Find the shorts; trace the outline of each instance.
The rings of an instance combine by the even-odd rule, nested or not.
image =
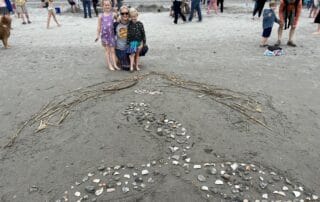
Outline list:
[[[132,41],[132,43],[131,41],[127,50],[128,55],[129,54],[133,54],[136,53],[138,49],[141,44],[141,42],[136,41]]]
[[[0,7],[0,15],[8,15],[9,13],[9,9],[8,11],[7,7]]]
[[[262,37],[267,38],[269,38],[271,34],[272,30],[272,27],[270,27],[265,29],[264,28],[262,35]]]
[[[23,5],[16,5],[16,9],[18,13],[23,13],[27,14],[28,12],[25,4]]]

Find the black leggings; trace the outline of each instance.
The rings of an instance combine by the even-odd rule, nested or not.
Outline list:
[[[183,2],[179,1],[173,1],[174,18],[174,23],[176,24],[178,20],[179,14],[184,22],[185,20],[186,22],[186,17],[182,14],[181,9],[181,3]]]
[[[98,0],[92,0],[93,6],[96,16],[98,16],[98,9],[97,8]]]
[[[256,0],[255,6],[253,12],[253,17],[255,16],[258,11],[258,17],[260,17],[262,13],[262,11],[264,7],[266,0]]]
[[[222,14],[223,12],[223,6],[224,0],[217,0],[217,5],[218,7],[220,3],[220,10]]]

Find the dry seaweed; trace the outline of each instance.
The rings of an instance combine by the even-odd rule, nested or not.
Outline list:
[[[265,120],[262,114],[261,104],[246,94],[203,83],[182,79],[172,74],[168,74],[160,72],[147,72],[149,73],[135,75],[122,80],[118,80],[109,82],[103,82],[69,92],[55,97],[38,112],[32,116],[29,120],[25,121],[22,125],[10,138],[9,142],[3,148],[11,147],[13,145],[20,134],[27,126],[31,126],[36,123],[40,123],[35,132],[38,132],[45,129],[50,126],[59,126],[68,116],[72,108],[81,103],[101,96],[105,96],[134,86],[139,83],[139,81],[151,76],[159,76],[163,79],[168,82],[169,86],[176,87],[200,93],[209,97],[213,100],[239,113],[248,119],[259,125],[271,130],[263,120]]]

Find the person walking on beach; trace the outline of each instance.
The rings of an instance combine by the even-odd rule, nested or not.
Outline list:
[[[302,0],[280,0],[279,15],[280,21],[280,25],[278,31],[278,40],[275,45],[280,47],[282,37],[283,29],[287,29],[290,28],[289,37],[289,41],[288,39],[287,45],[292,47],[296,47],[296,45],[293,41],[293,39],[297,25],[298,25],[299,19],[301,13],[302,7]]]
[[[48,9],[47,7],[48,11],[47,25],[47,29],[48,29],[50,28],[50,24],[51,18],[52,16],[58,27],[60,27],[61,26],[57,20],[55,13],[53,2],[53,0],[48,0]]]
[[[98,19],[97,33],[96,42],[98,41],[101,36],[101,41],[102,45],[105,49],[106,62],[107,62],[108,67],[111,71],[118,70],[119,70],[118,66],[116,64],[115,47],[116,39],[115,39],[113,23],[114,18],[114,14],[112,11],[112,5],[110,0],[104,0],[103,3],[103,13]]]
[[[210,0],[208,5],[207,8],[207,14],[210,14],[210,9],[213,9],[216,14],[218,14],[217,0]]]
[[[98,16],[98,11],[97,6],[99,1],[97,0],[92,0],[93,7],[96,15],[97,18]]]
[[[76,8],[77,10],[76,5],[76,4],[74,0],[68,0],[68,4],[69,3],[71,7],[71,11],[72,13],[76,13]]]
[[[267,41],[271,34],[272,30],[272,29],[274,22],[279,23],[279,19],[276,16],[274,10],[275,12],[276,7],[276,3],[273,1],[272,0],[269,4],[270,9],[265,9],[263,13],[263,29],[262,38],[261,42],[260,47],[267,47],[268,45]]]
[[[264,7],[265,3],[267,0],[256,0],[255,3],[253,12],[253,16],[252,18],[254,21],[254,18],[258,11],[258,17],[260,18]]]
[[[320,35],[320,11],[319,9],[316,17],[314,21],[314,23],[318,24],[318,26],[317,31],[312,34]]]
[[[224,0],[218,0],[217,3],[218,8],[220,4],[220,12],[223,13],[224,4]]]
[[[84,14],[84,18],[87,18],[89,15],[89,18],[92,18],[91,11],[91,0],[83,0],[83,6]]]
[[[173,4],[174,18],[174,24],[177,24],[179,16],[180,15],[183,21],[186,22],[186,18],[182,12],[181,9],[182,0],[173,0]]]
[[[200,22],[202,21],[202,17],[200,5],[200,0],[192,0],[191,3],[191,9],[188,21],[191,22],[193,18],[194,12],[194,10],[197,10],[198,17],[198,21]]]
[[[23,21],[22,24],[26,24],[26,19],[28,24],[32,23],[31,22],[29,19],[29,16],[26,5],[26,0],[17,0],[15,1],[17,12],[20,13],[22,20]]]
[[[129,12],[130,14],[131,21],[129,22],[128,29],[127,42],[128,48],[127,53],[129,54],[130,62],[130,71],[134,71],[134,68],[139,71],[140,70],[139,65],[139,55],[142,48],[145,43],[146,45],[146,37],[143,24],[142,22],[138,21],[138,11],[134,8],[130,8]]]

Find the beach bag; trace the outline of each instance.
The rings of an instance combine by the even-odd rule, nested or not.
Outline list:
[[[141,56],[145,56],[148,51],[148,49],[149,49],[147,44],[144,44],[141,50],[139,55]]]

